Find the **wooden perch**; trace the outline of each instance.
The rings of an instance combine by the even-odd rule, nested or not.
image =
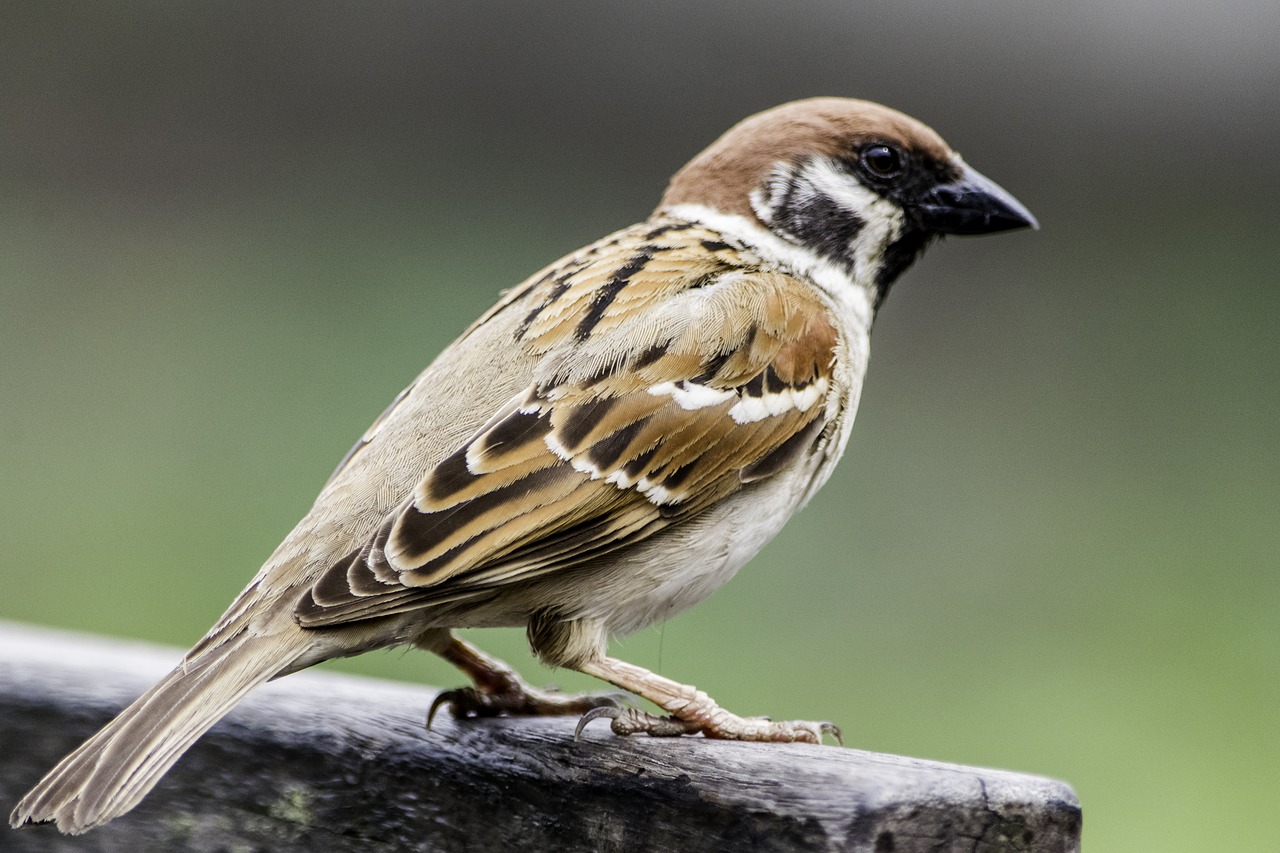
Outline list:
[[[828,747],[615,737],[603,725],[586,729],[581,743],[572,742],[572,719],[500,719],[457,723],[442,714],[431,734],[423,731],[423,716],[434,694],[426,688],[319,672],[295,675],[259,689],[198,742],[136,810],[81,837],[68,837],[47,826],[0,830],[0,851],[402,851],[406,850],[729,851],[1074,851],[1079,849],[1082,810],[1069,785],[1039,777]],[[180,651],[0,623],[0,798],[4,812],[56,762],[178,661]]]

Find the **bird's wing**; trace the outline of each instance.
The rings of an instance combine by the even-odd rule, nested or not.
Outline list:
[[[561,571],[634,543],[699,512],[753,480],[769,476],[822,442],[836,410],[833,368],[840,341],[825,304],[812,287],[784,274],[728,262],[725,244],[705,244],[691,253],[687,240],[649,241],[571,260],[507,298],[504,310],[527,311],[516,333],[517,343],[540,358],[531,383],[459,447],[431,469],[367,542],[327,569],[298,603],[297,618],[307,628],[376,618],[460,599],[487,597],[500,587]]]

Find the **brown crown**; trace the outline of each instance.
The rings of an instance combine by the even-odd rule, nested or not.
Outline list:
[[[942,163],[954,156],[948,145],[928,126],[898,111],[867,101],[846,98],[818,97],[784,104],[750,116],[732,127],[673,176],[658,209],[686,203],[705,205],[719,211],[756,218],[750,203],[750,191],[762,186],[777,164],[797,163],[815,155],[852,156],[859,146],[873,141],[897,144],[916,157]]]

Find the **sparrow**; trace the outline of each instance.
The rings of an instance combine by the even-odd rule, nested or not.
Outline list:
[[[256,685],[330,659],[408,644],[440,655],[463,671],[473,685],[441,694],[428,715],[447,705],[458,718],[505,714],[572,714],[610,718],[613,732],[813,743],[840,732],[830,723],[736,716],[696,689],[607,655],[607,640],[668,618],[712,594],[757,553],[829,478],[849,439],[867,365],[872,320],[892,285],[934,239],[1038,226],[1030,212],[1001,187],[969,167],[934,131],[913,118],[873,102],[818,97],[776,107],[742,120],[676,173],[651,217],[558,260],[504,295],[398,395],[337,466],[313,505],[225,613],[172,671],[51,771],[12,811],[12,825],[55,821],[63,832],[80,833],[132,809],[191,745]],[[452,634],[457,627],[524,626],[532,652],[544,663],[585,673],[654,703],[664,716],[621,706],[610,697],[565,695],[527,685],[511,668]]]

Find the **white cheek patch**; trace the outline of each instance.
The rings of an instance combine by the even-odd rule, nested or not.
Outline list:
[[[861,278],[880,265],[885,247],[899,238],[903,232],[904,214],[900,207],[862,184],[850,174],[828,158],[814,158],[805,165],[801,176],[816,192],[827,197],[862,221],[863,225],[849,248],[849,255],[853,261],[855,278]]]
[[[758,187],[750,191],[749,200],[754,211],[763,223],[773,223],[775,210],[782,205],[786,194],[793,181],[795,170],[793,165],[778,164],[771,173],[763,187]]]
[[[867,220],[865,225],[853,242],[852,251],[855,275],[874,275],[873,271],[879,270],[883,262],[885,249],[899,238],[903,232],[904,216],[902,210],[886,200],[881,199],[884,208],[878,216]]]
[[[866,186],[831,158],[818,156],[806,161],[799,167],[779,165],[770,176],[764,188],[753,191],[750,196],[753,209],[762,222],[773,223],[780,206],[786,203],[802,207],[819,197],[827,199],[863,223],[857,234],[844,253],[852,263],[852,277],[856,280],[872,281],[883,259],[884,248],[902,235],[905,215],[898,205]]]
[[[828,157],[815,157],[806,162],[801,172],[801,180],[808,184],[814,194],[829,198],[842,208],[866,221],[868,213],[883,205],[894,207],[892,203],[864,185]]]

